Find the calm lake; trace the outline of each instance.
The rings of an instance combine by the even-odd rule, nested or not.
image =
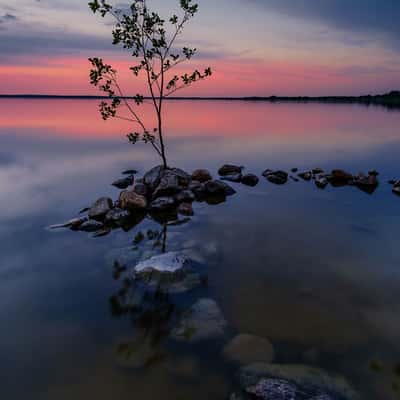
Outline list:
[[[146,241],[133,251],[132,241],[139,231],[163,229],[149,218],[128,232],[114,231],[106,237],[93,238],[87,233],[46,229],[49,225],[66,221],[103,195],[116,199],[119,191],[110,185],[126,169],[137,169],[140,175],[159,162],[147,145],[129,145],[124,136],[133,129],[125,122],[101,120],[94,100],[4,100],[0,101],[0,308],[1,398],[8,399],[172,399],[227,399],[234,388],[236,368],[221,356],[222,347],[239,332],[268,338],[274,346],[276,364],[307,364],[344,377],[364,399],[398,399],[400,351],[400,254],[399,250],[400,198],[393,194],[387,180],[400,177],[400,111],[356,105],[298,104],[274,104],[261,102],[171,101],[166,105],[166,134],[170,164],[189,171],[207,167],[215,176],[222,163],[235,163],[260,176],[266,168],[279,169],[341,168],[353,173],[375,169],[380,172],[378,189],[371,196],[353,187],[318,189],[313,182],[293,182],[277,187],[262,177],[255,188],[231,183],[238,193],[220,205],[194,204],[195,216],[185,225],[167,227],[166,250],[194,249],[209,284],[171,300],[184,310],[200,298],[215,299],[228,323],[225,336],[192,344],[172,341],[153,320],[151,327],[134,319],[129,313],[117,313],[111,300],[124,288],[124,275],[115,274],[113,263],[122,255],[137,261],[161,251]],[[115,351],[134,341],[139,334],[156,330],[150,346],[157,347],[157,357],[138,369]]]

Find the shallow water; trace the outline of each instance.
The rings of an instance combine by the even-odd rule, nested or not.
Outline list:
[[[173,164],[189,171],[204,166],[213,172],[225,162],[237,163],[258,174],[267,168],[341,168],[354,172],[379,169],[381,185],[372,196],[353,187],[317,189],[312,183],[290,181],[284,187],[272,185],[263,178],[255,189],[233,184],[238,193],[219,206],[195,204],[195,216],[189,224],[167,228],[167,251],[193,247],[208,275],[208,286],[172,299],[182,310],[202,296],[216,299],[229,325],[225,338],[192,345],[172,342],[155,328],[160,355],[144,368],[130,368],[116,357],[115,347],[131,341],[143,328],[127,314],[117,315],[109,301],[123,287],[122,278],[113,277],[113,261],[128,248],[137,232],[161,228],[148,219],[129,232],[115,231],[107,237],[94,239],[85,233],[46,230],[46,226],[66,220],[104,194],[117,198],[118,191],[109,185],[125,169],[134,168],[144,172],[159,161],[145,145],[129,146],[123,136],[131,129],[126,123],[100,121],[95,100],[0,100],[0,304],[1,398],[18,399],[29,393],[29,399],[121,399],[133,396],[142,399],[226,399],[234,384],[235,368],[224,361],[220,353],[225,342],[238,333],[250,333],[268,338],[275,346],[275,362],[309,364],[346,377],[364,399],[396,399],[400,394],[393,389],[400,381],[394,370],[400,361],[400,309],[398,299],[400,284],[400,254],[398,250],[400,199],[392,194],[387,179],[400,178],[400,112],[354,105],[282,104],[239,102],[176,101],[167,104],[168,151]],[[133,260],[148,256],[151,246],[145,244],[128,254]]]

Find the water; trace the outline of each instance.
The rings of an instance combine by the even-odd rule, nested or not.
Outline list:
[[[1,100],[0,123],[0,314],[1,325],[0,338],[2,399],[20,399],[29,394],[29,399],[121,399],[131,397],[143,399],[226,399],[234,384],[235,368],[224,361],[220,353],[225,342],[238,333],[249,333],[268,338],[274,344],[277,363],[300,363],[316,366],[345,377],[365,399],[396,399],[400,394],[394,389],[400,382],[393,368],[400,362],[400,328],[398,295],[400,286],[400,255],[398,251],[400,199],[391,193],[387,180],[399,177],[400,113],[380,108],[353,105],[281,104],[238,102],[169,102],[166,113],[169,157],[173,164],[187,170],[204,167],[214,171],[225,162],[237,163],[258,174],[267,168],[341,168],[354,172],[379,169],[381,185],[372,196],[351,187],[319,190],[311,182],[290,183],[281,187],[270,184],[263,177],[255,189],[234,184],[239,193],[218,206],[195,204],[195,217],[186,225],[168,228],[166,250],[194,246],[208,275],[208,286],[175,300],[183,308],[202,296],[217,300],[229,324],[227,335],[217,340],[193,345],[176,343],[161,335],[157,343],[161,354],[147,367],[136,369],[122,365],[115,352],[117,346],[131,342],[142,328],[127,314],[115,315],[109,301],[123,288],[123,278],[113,277],[113,259],[142,230],[161,228],[148,219],[129,232],[115,231],[107,237],[95,239],[86,234],[44,229],[49,225],[69,219],[99,196],[108,195],[116,198],[118,191],[109,185],[124,169],[135,168],[143,172],[158,162],[154,155],[145,145],[130,146],[123,137],[131,128],[124,122],[104,122],[98,117],[96,101],[42,100]],[[148,250],[150,244],[143,244],[136,255]]]

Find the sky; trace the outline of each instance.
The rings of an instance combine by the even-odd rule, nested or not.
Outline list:
[[[197,57],[185,69],[191,72],[194,68],[211,66],[214,72],[211,79],[199,83],[178,95],[187,96],[354,95],[382,93],[400,88],[400,0],[198,0],[200,10],[177,43],[181,46],[188,45],[198,48]],[[142,84],[129,75],[129,66],[136,63],[128,53],[111,44],[111,22],[93,14],[88,8],[86,0],[0,0],[0,93],[70,94],[98,94],[90,85],[88,77],[89,69],[88,57],[101,57],[118,69],[126,94],[136,94],[142,90]],[[178,10],[178,0],[148,0],[149,6],[159,11],[161,15],[168,17]],[[128,3],[123,0],[109,2],[124,7]]]

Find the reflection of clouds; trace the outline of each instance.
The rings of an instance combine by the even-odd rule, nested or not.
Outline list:
[[[105,148],[102,152],[88,155],[82,154],[75,155],[71,152],[60,157],[47,159],[45,154],[38,154],[25,159],[23,164],[17,164],[7,165],[0,170],[0,218],[5,219],[33,215],[38,213],[50,207],[56,207],[64,202],[66,198],[76,197],[81,190],[85,191],[95,181],[101,181],[107,191],[108,185],[107,176],[110,176],[110,170],[113,170],[130,161],[134,163],[142,163],[146,155],[142,152],[132,153],[132,148],[127,146],[126,150],[108,152]]]

